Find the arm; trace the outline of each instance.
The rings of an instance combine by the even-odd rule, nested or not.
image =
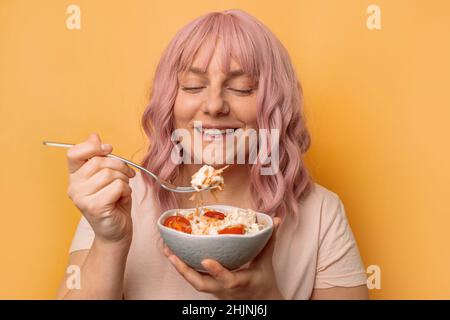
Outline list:
[[[125,265],[132,238],[132,229],[131,210],[132,200],[129,179],[135,176],[135,172],[119,160],[106,157],[112,150],[111,145],[103,144],[97,134],[91,134],[87,141],[76,145],[70,148],[67,153],[69,177],[68,195],[82,214],[94,237],[89,250],[74,251],[69,260],[69,265],[79,266],[75,273],[67,276],[61,285],[58,295],[59,299],[121,299],[123,295],[123,282]],[[80,288],[68,288],[66,283],[74,277],[79,277]],[[89,248],[85,246],[81,249]]]
[[[311,300],[368,300],[369,298],[367,286],[363,285],[362,286],[350,287],[335,287],[323,289],[314,289],[311,296]]]
[[[76,265],[80,267],[80,289],[68,289],[66,283],[68,275],[65,276],[60,286],[57,296],[58,299],[122,299],[123,293],[123,282],[125,266],[130,243],[129,242],[121,243],[103,243],[100,241],[94,240],[93,244],[90,250],[82,250],[74,252],[70,255],[68,265]]]

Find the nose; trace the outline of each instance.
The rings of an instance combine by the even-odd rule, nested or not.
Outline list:
[[[215,91],[217,92],[212,92],[213,90],[212,89],[208,96],[208,99],[206,100],[202,109],[203,112],[211,116],[216,117],[221,115],[225,115],[229,113],[229,106],[227,102],[223,99],[222,94],[220,90]]]

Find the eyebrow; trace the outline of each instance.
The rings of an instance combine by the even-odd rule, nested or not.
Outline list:
[[[227,78],[234,78],[242,75],[246,75],[245,71],[241,69],[237,69],[235,70],[229,71],[227,75]],[[190,67],[188,71],[189,72],[203,76],[207,73],[201,69],[197,67]]]

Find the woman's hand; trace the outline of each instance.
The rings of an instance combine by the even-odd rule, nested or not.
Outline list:
[[[206,259],[202,261],[203,267],[208,271],[209,275],[203,275],[190,267],[173,254],[166,245],[163,251],[169,260],[180,274],[198,291],[210,293],[220,299],[283,299],[277,284],[272,263],[272,258],[274,250],[277,230],[280,223],[280,218],[274,218],[274,228],[273,233],[269,242],[263,250],[250,264],[249,268],[231,272],[216,261],[211,259]]]
[[[131,190],[128,179],[134,177],[136,173],[120,160],[106,157],[112,150],[112,146],[108,144],[103,144],[97,134],[91,134],[87,140],[70,148],[67,153],[69,177],[68,195],[89,222],[95,233],[96,241],[110,243],[131,242],[132,229],[131,214]]]

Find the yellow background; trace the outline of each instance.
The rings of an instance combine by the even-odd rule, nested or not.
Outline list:
[[[371,290],[371,298],[450,298],[450,222],[449,207],[450,155],[448,138],[450,134],[450,82],[449,1],[388,1],[341,0],[243,1],[105,1],[50,1],[0,0],[0,61],[1,233],[0,298],[52,298],[65,269],[68,247],[80,215],[66,195],[67,184],[65,150],[42,147],[41,140],[79,142],[95,131],[114,146],[117,154],[139,161],[146,142],[139,123],[147,98],[154,69],[163,49],[179,28],[192,19],[208,11],[235,8],[246,10],[264,22],[285,44],[295,64],[304,87],[308,124],[312,132],[313,144],[307,160],[316,180],[342,197],[366,266],[379,265],[382,273],[381,290]],[[370,32],[366,27],[366,7],[374,2],[382,9],[382,30]],[[66,8],[71,3],[81,7],[81,30],[66,29]]]

